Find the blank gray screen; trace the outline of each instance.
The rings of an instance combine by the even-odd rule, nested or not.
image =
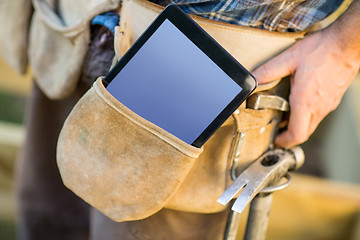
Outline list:
[[[137,114],[181,139],[191,145],[207,127],[233,99],[242,89],[220,68],[167,19],[161,25],[112,81],[108,85],[107,90],[122,103]]]

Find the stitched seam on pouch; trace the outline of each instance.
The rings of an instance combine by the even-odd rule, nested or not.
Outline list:
[[[122,104],[117,100],[109,93],[107,94],[102,92],[105,88],[99,84],[97,79],[93,86],[95,91],[100,98],[108,105],[113,109],[118,112],[123,116],[142,128],[153,134],[162,140],[167,144],[172,146],[184,154],[188,156],[193,158],[197,158],[203,149],[201,148],[199,149],[188,144],[184,142],[182,143],[187,146],[183,146],[176,141],[182,142],[183,141],[172,135],[168,137],[162,135],[161,131],[167,134],[171,134],[150,122],[148,123],[152,125],[156,128],[159,128],[160,132],[142,123],[133,117],[129,115],[117,106],[113,101],[116,101],[121,104],[120,107],[128,111],[136,116],[132,111]],[[139,116],[138,118],[147,121]],[[114,99],[107,99],[107,97],[110,97]],[[105,97],[105,94],[110,95]]]

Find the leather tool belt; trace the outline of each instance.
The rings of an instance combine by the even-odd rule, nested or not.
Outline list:
[[[212,213],[222,211],[225,207],[217,203],[217,199],[232,181],[231,173],[239,173],[267,150],[273,139],[275,130],[283,111],[287,111],[288,107],[272,104],[262,104],[253,100],[243,104],[216,132],[200,150],[187,144],[132,112],[107,92],[100,77],[76,105],[66,121],[59,137],[57,153],[57,161],[64,184],[80,197],[115,221],[125,221],[143,219],[164,208],[199,213]],[[295,33],[276,33],[212,21],[197,17],[193,17],[198,23],[243,65],[250,70],[287,48],[304,37],[305,32]],[[116,59],[120,58],[161,11],[162,7],[143,0],[125,0],[122,4],[120,26],[116,29],[115,38]],[[259,86],[253,97],[277,94],[275,84]]]

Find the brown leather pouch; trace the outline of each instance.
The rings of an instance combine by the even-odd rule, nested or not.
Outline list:
[[[263,110],[241,109],[223,124],[201,149],[193,147],[134,113],[114,98],[104,87],[100,77],[75,106],[66,121],[60,134],[57,151],[57,162],[64,184],[76,194],[109,217],[116,221],[123,221],[143,219],[155,213],[164,207],[184,211],[206,213],[222,211],[225,207],[215,201],[231,182],[230,174],[235,137],[240,130],[246,132],[247,136],[244,146],[246,150],[241,157],[241,163],[238,168],[242,168],[260,155],[267,149],[274,126],[271,120],[279,112],[271,110]]]
[[[89,1],[57,1],[33,0],[34,13],[31,24],[29,51],[29,58],[33,74],[38,85],[47,97],[51,99],[62,99],[68,96],[72,93],[76,86],[81,73],[83,62],[87,52],[90,38],[90,32],[89,23],[93,17],[100,13],[118,8],[120,0],[116,0],[112,1],[108,0],[100,1],[93,0]]]
[[[75,106],[65,123],[58,140],[57,158],[60,172],[65,185],[90,204],[116,221],[123,221],[141,219],[149,216],[160,210],[181,184],[202,150],[189,145],[131,111],[108,93],[100,77],[90,89]]]

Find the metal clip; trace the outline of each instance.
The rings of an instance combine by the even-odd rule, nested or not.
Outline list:
[[[258,110],[259,109],[273,109],[281,111],[289,111],[290,109],[289,103],[283,98],[279,96],[261,93],[262,92],[258,92],[251,95],[247,100],[247,107],[250,108]]]

